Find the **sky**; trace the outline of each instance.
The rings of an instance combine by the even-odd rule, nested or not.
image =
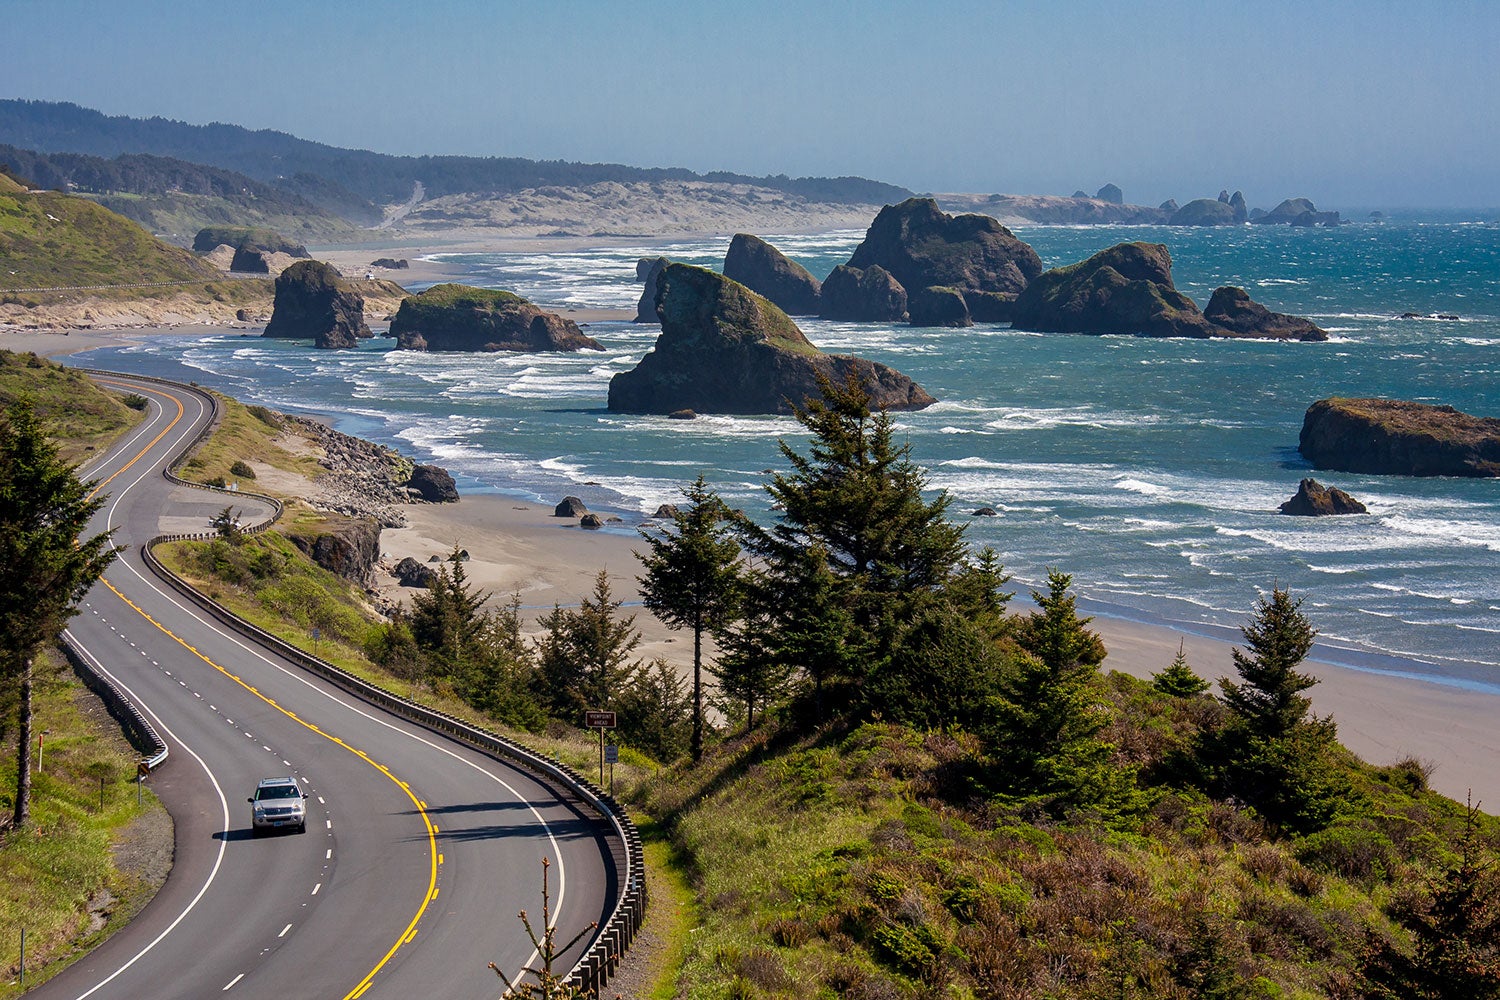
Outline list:
[[[1500,2],[1152,2],[898,2],[657,0],[653,3],[479,0],[206,3],[96,0],[3,0],[6,36],[0,96],[70,101],[112,114],[275,129],[332,144],[394,153],[504,155],[765,174],[866,176],[925,192],[1070,193],[1116,183],[1131,203],[1154,204],[1242,189],[1251,204],[1269,208],[1284,197],[1309,196],[1321,207],[1494,207],[1500,196]]]

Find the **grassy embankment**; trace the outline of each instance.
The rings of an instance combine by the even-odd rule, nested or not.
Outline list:
[[[34,732],[47,732],[40,770],[33,778],[33,826],[0,836],[0,998],[17,995],[20,929],[27,928],[27,983],[34,984],[122,925],[151,898],[171,863],[171,820],[147,789],[139,810],[133,785],[136,755],[102,705],[68,669],[60,654],[50,651],[37,667]],[[0,351],[0,407],[27,398],[70,460],[80,461],[134,424],[141,415],[78,374],[33,356]],[[16,760],[13,691],[0,695],[0,811],[8,820],[13,804]]]

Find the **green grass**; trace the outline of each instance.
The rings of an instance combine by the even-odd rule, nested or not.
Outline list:
[[[216,394],[221,408],[221,422],[214,432],[176,471],[188,481],[204,483],[221,478],[227,481],[236,478],[231,467],[237,462],[260,463],[288,472],[312,478],[323,472],[311,443],[293,428],[293,438],[301,440],[300,445],[283,438],[283,421],[275,412],[259,406],[248,406],[230,397]],[[268,493],[282,499],[294,499],[291,495],[257,482],[254,488],[256,492]]]
[[[27,928],[27,984],[33,986],[128,921],[156,891],[137,876],[115,868],[110,847],[142,812],[162,811],[147,785],[143,809],[138,809],[134,779],[136,756],[100,703],[87,694],[57,653],[50,653],[39,667],[34,701],[36,731],[47,730],[41,773],[33,776],[32,826],[0,837],[0,998],[20,995],[13,983],[18,969],[20,928]],[[16,733],[11,728],[3,742],[4,762],[0,769],[0,806],[8,814],[13,807]],[[98,930],[89,927],[91,902],[108,913],[108,920]],[[100,777],[104,779],[104,806],[100,808]]]
[[[492,309],[508,305],[527,303],[526,299],[505,290],[480,288],[454,283],[437,284],[408,299],[413,308],[438,307],[443,308],[462,307],[476,309]]]
[[[640,994],[642,1000],[674,1000],[677,984],[698,920],[696,903],[685,860],[666,831],[648,818],[638,826],[643,843],[646,874],[651,896],[644,932],[652,936],[654,944],[644,987]]]
[[[0,350],[0,409],[20,400],[29,401],[46,428],[49,438],[59,445],[61,457],[70,462],[80,462],[105,446],[125,430],[139,422],[144,414],[125,405],[123,395],[103,389],[79,372],[31,354]]]

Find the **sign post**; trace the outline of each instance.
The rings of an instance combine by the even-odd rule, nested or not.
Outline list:
[[[151,774],[149,765],[144,759],[138,762],[137,778],[138,800],[138,808],[142,807],[143,799],[142,800],[144,780]]]
[[[609,766],[609,790],[612,797],[614,794],[614,767],[618,760],[618,746],[614,744],[610,744],[605,746],[605,761]]]
[[[599,782],[602,788],[604,782],[605,749],[604,734],[606,729],[613,730],[616,726],[616,713],[612,711],[590,710],[585,712],[585,728],[596,728],[599,732]]]

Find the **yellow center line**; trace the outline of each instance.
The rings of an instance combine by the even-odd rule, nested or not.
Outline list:
[[[306,729],[348,750],[383,774],[405,793],[416,808],[427,830],[429,845],[429,884],[415,915],[381,959],[342,1000],[355,1000],[368,990],[375,976],[390,960],[401,946],[415,937],[417,926],[430,901],[436,897],[439,856],[436,844],[437,829],[430,820],[425,803],[418,799],[406,783],[399,780],[385,767],[372,760],[365,754],[280,706],[184,640],[127,597],[106,578],[101,578],[101,582],[123,602],[153,626],[218,672],[234,682],[263,702]],[[183,416],[185,409],[180,399],[160,389],[144,389],[170,399],[177,405],[177,415],[164,430],[123,467],[96,487],[95,493],[132,466],[160,441]],[[135,389],[134,385],[98,379],[108,384]]]

